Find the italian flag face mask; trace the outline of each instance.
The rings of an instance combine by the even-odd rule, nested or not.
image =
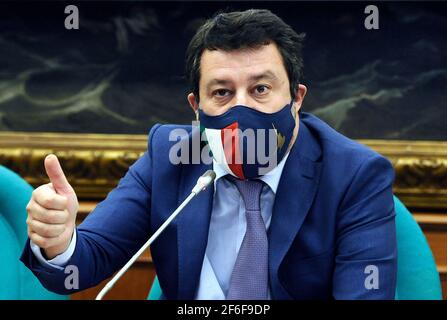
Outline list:
[[[252,179],[269,173],[284,157],[292,138],[295,124],[293,100],[276,113],[264,113],[243,105],[237,105],[232,107],[223,114],[216,116],[211,116],[204,113],[202,109],[199,109],[200,131],[205,134],[205,139],[211,151],[214,160],[224,168],[230,174],[240,179]]]

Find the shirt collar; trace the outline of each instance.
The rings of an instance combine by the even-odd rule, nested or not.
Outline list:
[[[266,174],[258,178],[267,184],[275,194],[277,190],[282,173],[285,163],[289,155],[289,151],[284,157],[278,164],[276,167]],[[223,165],[216,162],[213,157],[213,169],[216,174],[216,177],[214,181],[214,186],[216,191],[216,184],[217,180],[228,174]]]

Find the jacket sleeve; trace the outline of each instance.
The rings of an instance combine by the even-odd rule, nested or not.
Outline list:
[[[159,125],[155,125],[151,130],[149,134],[148,150],[131,166],[125,175],[119,182],[118,186],[107,195],[106,199],[99,203],[96,207],[77,228],[76,246],[72,256],[63,268],[57,268],[39,263],[31,249],[29,239],[26,244],[20,259],[34,274],[46,289],[61,294],[70,294],[94,286],[109,277],[127,262],[130,258],[147,240],[150,236],[150,219],[152,170],[151,141]]]
[[[336,259],[333,281],[333,295],[335,299],[394,299],[395,295],[397,272],[397,251],[394,204],[392,186],[394,179],[394,171],[390,162],[376,153],[361,164],[350,184],[339,209],[337,224]]]

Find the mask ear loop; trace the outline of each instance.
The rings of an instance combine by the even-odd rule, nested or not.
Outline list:
[[[199,110],[203,110],[202,111],[204,110],[202,109],[201,108],[199,104],[197,110],[195,110],[196,121],[200,121],[199,116]]]
[[[294,103],[294,99],[293,97],[290,103],[291,105],[291,112],[293,119],[296,119],[296,109]]]

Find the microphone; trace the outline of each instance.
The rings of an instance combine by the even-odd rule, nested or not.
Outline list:
[[[137,252],[119,271],[104,287],[97,296],[95,300],[101,300],[105,295],[114,285],[119,279],[130,267],[138,258],[157,238],[171,222],[195,196],[206,189],[214,180],[216,176],[215,172],[212,170],[207,170],[203,175],[199,177],[189,196],[181,203],[178,207],[150,238]]]

